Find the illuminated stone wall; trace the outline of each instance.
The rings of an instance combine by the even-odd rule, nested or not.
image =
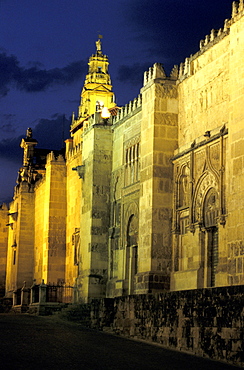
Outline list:
[[[35,237],[34,260],[34,273],[33,280],[35,277],[37,285],[41,283],[43,278],[43,263],[44,253],[43,249],[44,241],[44,215],[48,208],[47,204],[44,202],[45,196],[46,187],[45,178],[36,186],[35,197]]]
[[[34,193],[29,191],[29,187],[27,181],[21,181],[15,190],[14,200],[10,206],[8,245],[7,267],[6,280],[6,288],[7,296],[13,298],[13,292],[23,287],[25,281],[29,287],[33,281],[33,271],[34,251],[33,247],[34,243]]]
[[[60,154],[56,159],[52,151],[47,157],[46,172],[45,182],[46,186],[44,197],[44,219],[43,221],[44,225],[43,232],[44,230],[43,241],[43,270],[42,277],[45,283],[62,282],[65,278],[65,257],[66,235],[66,230],[65,226],[66,222],[66,168],[64,159]]]
[[[244,187],[244,147],[243,78],[244,22],[243,1],[233,3],[232,17],[224,23],[220,30],[214,30],[201,41],[199,51],[185,60],[178,68],[174,67],[168,77],[161,64],[155,63],[144,75],[144,82],[138,97],[124,107],[115,107],[110,77],[108,71],[108,59],[101,51],[101,42],[97,41],[97,50],[90,60],[77,118],[73,114],[71,126],[71,137],[66,142],[65,158],[52,153],[41,163],[39,168],[30,165],[37,142],[29,129],[21,144],[24,151],[24,159],[15,193],[15,197],[10,209],[7,273],[7,290],[11,291],[22,286],[24,279],[30,283],[34,277],[39,284],[43,278],[45,283],[63,280],[74,287],[74,301],[88,301],[94,297],[112,297],[124,295],[155,293],[170,290],[174,291],[243,284],[244,280]],[[102,104],[108,105],[111,115],[110,119],[102,117]]]
[[[0,209],[0,295],[3,296],[5,291],[6,274],[7,258],[8,235],[8,225],[7,227],[8,219],[8,208],[6,204],[3,204],[1,208]]]
[[[36,280],[36,284],[40,284],[43,279],[45,283],[51,283],[64,282],[65,278],[65,247],[66,231],[65,227],[66,219],[66,168],[64,160],[62,156],[55,158],[54,153],[49,153],[47,157],[46,174],[44,178],[36,185],[35,192],[35,237],[34,260],[34,273],[32,278]]]
[[[233,14],[233,23],[230,29],[230,70],[229,95],[230,99],[229,108],[229,140],[227,180],[226,186],[228,190],[227,206],[228,216],[226,224],[228,235],[226,240],[225,249],[228,259],[228,266],[227,270],[228,276],[228,284],[244,284],[244,250],[243,246],[244,234],[244,185],[243,187],[244,179],[244,120],[243,105],[244,101],[243,80],[243,71],[242,64],[244,41],[244,27],[243,4],[244,3],[240,2],[239,13]]]
[[[81,237],[79,259],[79,273],[76,288],[78,292],[78,301],[86,301],[94,297],[101,297],[105,296],[107,278],[108,274],[108,240],[109,218],[109,195],[111,172],[112,138],[111,126],[95,124],[89,127],[85,132],[83,136],[83,140],[82,163],[84,167],[84,175],[82,180],[82,198],[80,218],[80,231]]]
[[[171,221],[172,199],[172,183],[173,177],[172,164],[170,160],[177,146],[177,134],[178,94],[176,85],[177,71],[172,70],[170,77],[166,77],[165,73],[161,65],[155,64],[144,76],[144,86],[141,91],[142,93],[142,119],[141,134],[140,179],[141,183],[140,204],[139,242],[138,265],[138,273],[136,279],[136,293],[154,292],[160,290],[169,289],[169,275],[171,267]]]
[[[218,31],[212,30],[210,35],[200,42],[200,51],[186,60],[180,67],[178,90],[179,94],[179,148],[175,151],[173,160],[174,168],[173,242],[173,254],[171,282],[171,290],[192,289],[203,287],[243,284],[243,249],[242,245],[244,220],[243,201],[243,115],[242,110],[243,100],[241,62],[244,38],[243,3],[233,3],[232,19],[225,21],[223,28]]]
[[[81,194],[82,188],[82,182],[77,175],[77,172],[72,169],[82,164],[82,158],[81,143],[78,147],[72,148],[66,153],[67,179],[66,187],[67,201],[66,233],[66,249],[65,272],[65,282],[73,286],[75,284],[78,273],[78,261],[79,257],[81,240],[80,231]]]
[[[135,269],[137,262],[137,254],[139,219],[140,176],[140,155],[141,133],[141,121],[142,117],[141,106],[141,96],[139,96],[119,111],[113,126],[113,143],[112,172],[110,190],[110,205],[109,250],[109,267],[108,276],[107,295],[111,297],[126,294],[131,294],[134,290],[134,281]]]

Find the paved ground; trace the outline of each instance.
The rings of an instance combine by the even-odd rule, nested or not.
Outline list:
[[[182,353],[166,350],[160,347],[140,342],[130,340],[104,333],[83,328],[78,324],[71,323],[46,317],[40,317],[25,315],[16,315],[0,314],[0,370],[43,369],[57,369],[61,370],[65,369],[96,370],[127,370],[131,369],[136,370],[179,370],[177,369],[218,370],[237,369],[236,367],[195,357]]]

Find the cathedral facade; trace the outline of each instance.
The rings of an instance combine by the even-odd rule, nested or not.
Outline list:
[[[81,100],[77,117],[73,114],[71,126],[71,137],[67,139],[65,151],[40,150],[30,128],[21,143],[23,150],[23,165],[19,171],[14,197],[9,210],[6,276],[6,297],[13,299],[15,306],[28,299],[31,304],[35,301],[34,292],[51,284],[71,287],[66,295],[67,302],[87,302],[94,298],[113,297],[126,295],[156,293],[168,290],[188,290],[209,287],[240,285],[244,282],[244,116],[242,108],[244,104],[244,79],[242,62],[244,51],[244,17],[243,0],[233,3],[232,15],[220,30],[214,30],[201,41],[199,51],[177,67],[167,76],[161,64],[155,63],[144,75],[144,81],[139,96],[124,107],[116,107],[108,66],[108,57],[103,54],[100,38],[96,44],[96,52],[89,58],[88,71],[81,94]]]

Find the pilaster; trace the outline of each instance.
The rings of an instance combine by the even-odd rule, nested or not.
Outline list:
[[[65,162],[62,156],[60,154],[56,159],[53,152],[52,152],[47,156],[46,173],[46,188],[44,202],[44,227],[43,250],[42,278],[46,284],[63,282],[65,277],[65,252],[66,234],[65,230],[66,220],[66,169]]]
[[[81,180],[82,184],[81,226],[80,231],[82,243],[81,244],[79,266],[79,275],[77,282],[78,295],[80,301],[88,301],[94,297],[105,297],[106,285],[108,273],[108,246],[109,214],[109,196],[112,156],[112,131],[110,126],[106,124],[97,124],[95,123],[83,134],[83,164]]]
[[[170,160],[177,146],[177,140],[178,130],[177,126],[178,118],[178,109],[177,90],[175,76],[167,78],[161,65],[155,64],[145,75],[144,82],[144,86],[141,91],[143,104],[142,109],[141,150],[141,172],[140,176],[141,182],[140,211],[139,241],[138,262],[138,273],[136,277],[136,293],[142,293],[155,292],[159,290],[169,289],[169,277],[171,266],[171,225],[172,203],[172,190],[173,168]]]

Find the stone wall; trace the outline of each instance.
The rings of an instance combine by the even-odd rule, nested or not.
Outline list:
[[[5,291],[6,268],[7,255],[8,237],[8,227],[6,226],[8,222],[8,212],[9,214],[8,208],[6,204],[2,204],[1,206],[0,204],[0,298],[4,295]]]
[[[169,348],[182,351],[186,351],[193,354],[244,366],[243,320],[244,316],[243,303],[243,286],[233,286],[217,288],[163,293],[156,295],[144,295],[120,297],[113,299],[93,300],[91,304],[91,323],[93,328],[102,329],[110,328],[114,333],[128,337],[159,343]]]

